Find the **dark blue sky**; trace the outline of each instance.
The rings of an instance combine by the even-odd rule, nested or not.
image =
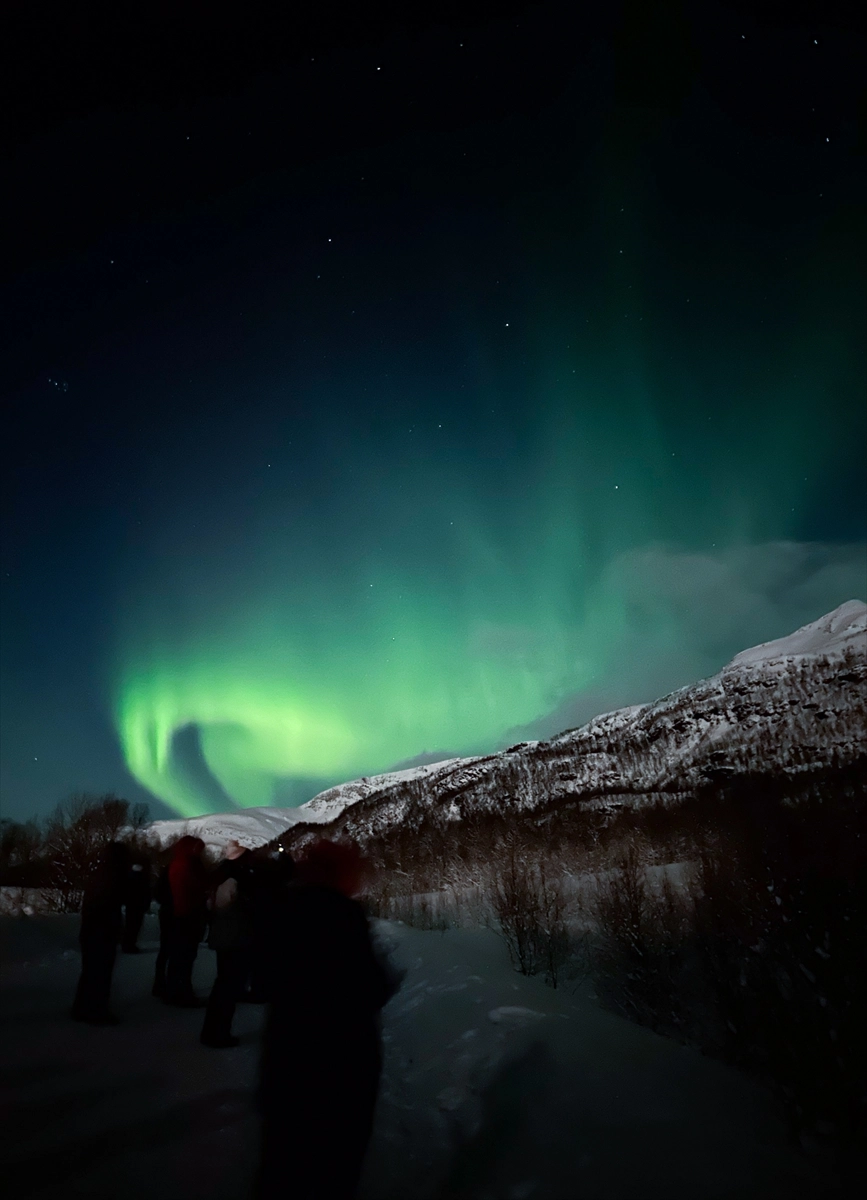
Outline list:
[[[209,12],[158,5],[136,17],[22,15],[6,176],[13,181],[12,253],[5,270],[2,626],[2,801],[4,816],[44,812],[72,790],[111,791],[190,813],[217,802],[297,803],[328,782],[430,752],[492,748],[519,728],[544,732],[688,682],[752,642],[780,635],[865,590],[865,376],[863,88],[852,6],[739,4],[614,5],[591,17],[559,3],[404,9],[386,6],[341,24],[326,5],[294,12],[280,24],[220,27]]]

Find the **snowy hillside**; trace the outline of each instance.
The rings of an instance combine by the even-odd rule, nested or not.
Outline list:
[[[862,656],[867,654],[867,605],[857,600],[852,600],[841,605],[830,613],[783,638],[756,646],[738,654],[724,670],[728,671],[757,664],[789,658],[812,657],[820,656],[835,657],[850,649]]]
[[[349,806],[392,788],[418,781],[431,781],[449,776],[457,767],[464,769],[475,763],[485,761],[481,758],[454,758],[399,771],[363,778],[338,785],[321,793],[295,811],[299,814],[304,813],[298,819],[311,822],[333,820]]]
[[[601,715],[579,729],[567,731],[546,742],[522,743],[496,755],[441,764],[426,777],[374,789],[349,805],[333,824],[333,831],[361,838],[379,835],[420,813],[442,825],[478,812],[525,813],[558,803],[598,809],[641,803],[663,795],[675,799],[714,779],[752,770],[792,773],[845,766],[867,753],[867,604],[853,600],[785,638],[742,652],[717,674],[646,705],[633,706]],[[355,785],[344,785],[328,793],[335,798]]]
[[[845,766],[867,752],[867,604],[852,601],[783,638],[741,652],[717,674],[650,703],[600,715],[579,729],[567,731],[545,742],[525,742],[493,755],[454,759],[351,781],[329,789],[297,809],[258,808],[236,813],[154,823],[149,829],[161,845],[183,832],[195,833],[216,849],[232,838],[248,846],[262,845],[295,826],[329,825],[329,832],[358,837],[377,836],[422,812],[444,826],[474,812],[528,812],[556,802],[606,808],[664,795],[674,798],[716,778],[755,769],[795,773],[817,768]]]
[[[400,785],[439,776],[447,776],[459,765],[462,769],[480,759],[454,759],[370,777],[364,777],[322,792],[302,806],[291,808],[258,807],[222,814],[211,814],[198,817],[161,820],[147,826],[147,839],[161,848],[185,834],[201,837],[207,847],[220,851],[231,839],[250,849],[267,844],[295,824],[327,824],[334,821],[348,806]]]

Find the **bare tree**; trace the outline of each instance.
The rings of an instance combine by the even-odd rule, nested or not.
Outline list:
[[[505,941],[513,964],[522,974],[531,975],[544,971],[547,982],[556,988],[569,957],[570,940],[567,920],[571,902],[563,872],[543,857],[531,862],[510,838],[504,858],[494,868],[489,881],[489,897],[499,932]]]
[[[3,818],[0,822],[0,883],[16,886],[37,886],[41,881],[39,874],[41,863],[40,853],[43,841],[43,832],[38,823],[33,820],[22,823]]]
[[[130,830],[143,824],[147,814],[145,806],[136,805],[131,819],[129,802],[112,794],[96,797],[78,793],[56,807],[46,824],[45,846],[47,862],[47,880],[50,902],[61,912],[79,911],[88,880],[95,867],[100,850],[109,843],[119,839]]]

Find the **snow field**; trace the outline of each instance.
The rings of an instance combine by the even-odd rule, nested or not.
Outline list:
[[[502,941],[490,930],[468,929],[425,932],[394,922],[377,922],[377,935],[407,976],[383,1016],[385,1065],[375,1128],[360,1200],[580,1200],[680,1200],[731,1197],[812,1198],[837,1181],[824,1159],[806,1157],[789,1145],[770,1094],[734,1071],[599,1009],[589,989],[556,990],[512,972]],[[253,1099],[262,1008],[240,1004],[234,1026],[242,1041],[237,1051],[211,1052],[198,1045],[201,1012],[167,1009],[149,996],[157,922],[147,917],[142,955],[118,957],[113,1004],[123,1024],[109,1030],[77,1025],[65,1017],[78,974],[77,918],[53,917],[2,921],[5,1109],[3,1176],[17,1200],[63,1196],[229,1200],[247,1195],[256,1157],[256,1123]],[[213,979],[214,956],[201,949],[194,981],[203,995]]]

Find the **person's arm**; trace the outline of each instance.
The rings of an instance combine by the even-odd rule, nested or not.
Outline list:
[[[355,935],[360,951],[360,960],[359,967],[362,979],[363,992],[369,999],[371,1007],[375,1010],[382,1009],[399,989],[405,973],[400,971],[383,952],[375,947],[366,915],[360,905],[353,904]]]

